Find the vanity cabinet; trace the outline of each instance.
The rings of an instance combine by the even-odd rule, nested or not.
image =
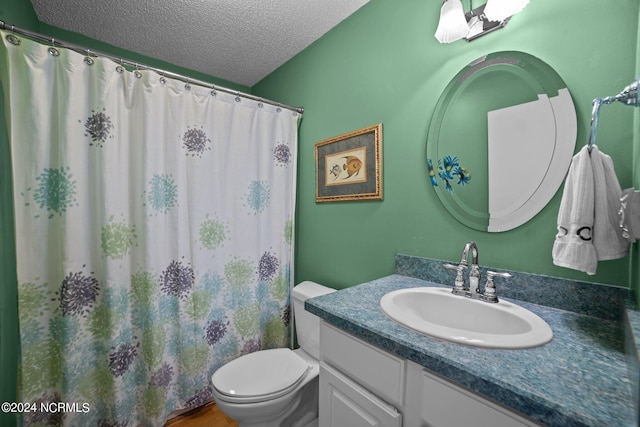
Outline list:
[[[321,325],[319,395],[319,427],[363,427],[367,426],[410,427],[458,427],[464,425],[503,427],[531,427],[540,425],[465,388],[458,386],[415,363],[401,358],[365,342],[323,321]]]

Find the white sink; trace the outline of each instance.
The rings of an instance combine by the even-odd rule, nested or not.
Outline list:
[[[553,339],[553,332],[547,323],[537,315],[522,307],[502,300],[497,303],[489,303],[451,294],[451,288],[421,287],[396,290],[381,297],[380,304],[383,312],[395,321],[420,333],[458,343],[481,347],[499,349],[522,349],[544,345]]]

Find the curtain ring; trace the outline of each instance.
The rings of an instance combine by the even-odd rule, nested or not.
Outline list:
[[[85,64],[90,65],[88,66],[94,65],[95,61],[91,56],[90,48],[86,50],[86,55],[84,60]]]
[[[159,80],[161,84],[165,84],[166,82],[165,74],[165,70],[162,70],[162,72],[161,76]]]
[[[58,57],[60,54],[59,50],[55,47],[55,39],[53,38],[52,37],[51,42],[52,46],[48,48],[48,53],[52,56],[54,57]]]
[[[124,59],[120,58],[120,66],[119,64],[116,68],[116,72],[121,73],[123,73],[125,70],[122,64],[123,64],[123,60]]]
[[[216,88],[215,84],[212,83],[211,88],[211,96],[216,96],[217,94]]]
[[[237,92],[236,93],[235,101],[237,102],[241,102],[241,99],[240,94],[241,93]]]
[[[20,38],[15,35],[15,30],[14,32],[15,27],[13,24],[11,27],[12,34],[8,34],[5,38],[7,41],[16,46],[18,46],[22,43],[21,42]]]
[[[135,67],[134,75],[136,78],[140,78],[142,77],[142,73],[140,72],[138,68],[138,64],[136,62]]]
[[[188,76],[186,80],[185,86],[184,86],[187,91],[191,90],[190,78],[189,80]]]

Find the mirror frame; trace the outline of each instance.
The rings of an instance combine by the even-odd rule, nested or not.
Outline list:
[[[429,128],[427,140],[427,163],[432,185],[440,201],[450,214],[463,224],[474,229],[491,232],[507,231],[526,223],[544,208],[556,193],[565,177],[575,150],[577,131],[577,123],[575,107],[566,85],[556,71],[543,61],[527,53],[515,51],[504,51],[489,54],[479,58],[460,70],[443,91],[434,110]],[[553,151],[540,183],[532,194],[520,206],[514,206],[511,212],[498,218],[491,218],[489,212],[480,211],[473,206],[466,204],[457,197],[448,182],[444,185],[439,185],[438,161],[443,166],[442,162],[446,151],[446,143],[441,140],[444,122],[456,123],[469,117],[451,117],[451,111],[462,94],[473,84],[474,80],[491,73],[508,72],[513,74],[538,95],[538,100],[548,99],[551,113],[555,122],[555,140],[547,142],[553,145]],[[465,169],[456,176],[463,182],[465,192],[473,188],[472,172]],[[484,142],[488,149],[488,135],[484,135],[480,143]],[[482,192],[488,199],[490,191],[486,187]],[[498,88],[492,87],[488,89],[494,93]]]

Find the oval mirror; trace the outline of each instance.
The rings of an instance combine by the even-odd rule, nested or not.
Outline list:
[[[427,143],[427,162],[432,185],[445,208],[460,222],[472,228],[492,232],[506,231],[524,224],[538,213],[555,194],[566,175],[574,152],[577,132],[576,112],[571,96],[560,76],[546,63],[526,53],[507,51],[483,56],[462,69],[447,86],[438,101],[429,127]]]

